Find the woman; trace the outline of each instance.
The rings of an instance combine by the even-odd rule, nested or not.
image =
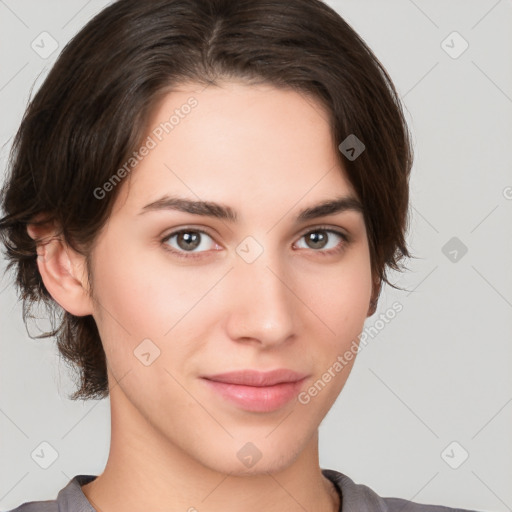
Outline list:
[[[76,475],[53,502],[32,502],[13,510],[67,510],[129,511],[150,510],[249,511],[450,510],[382,496],[336,471],[318,467],[318,426],[338,397],[352,368],[365,318],[374,313],[387,268],[399,270],[402,258],[409,256],[405,241],[412,155],[406,123],[392,82],[372,52],[339,15],[318,0],[149,0],[118,0],[95,17],[66,47],[28,109],[13,146],[12,166],[1,197],[5,214],[0,226],[10,263],[17,268],[16,282],[27,305],[40,299],[62,313],[62,324],[48,336],[56,336],[60,353],[80,371],[80,386],[73,399],[110,397],[112,429],[109,459],[102,475]]]

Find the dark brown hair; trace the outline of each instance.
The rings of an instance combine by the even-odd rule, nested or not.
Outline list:
[[[94,194],[138,148],[154,106],[168,89],[187,81],[211,86],[230,79],[288,88],[317,99],[327,110],[334,140],[339,144],[352,134],[363,142],[366,150],[355,160],[336,151],[363,206],[369,242],[373,278],[389,283],[385,269],[401,270],[399,261],[409,255],[405,240],[408,221],[408,184],[412,161],[410,138],[398,96],[386,71],[366,44],[336,12],[319,0],[119,0],[101,11],[67,44],[44,82],[28,106],[12,146],[7,178],[0,194],[5,215],[0,221],[0,232],[10,267],[16,265],[15,283],[23,300],[24,322],[34,302],[43,301],[53,315],[59,314],[58,327],[35,338],[56,336],[58,348],[65,361],[79,372],[80,382],[71,400],[108,397],[106,358],[93,316],[77,317],[62,309],[46,290],[37,266],[36,243],[27,233],[27,226],[40,213],[60,227],[59,235],[75,250],[86,257],[89,281],[92,286],[90,256],[96,236],[107,221],[120,187],[115,187],[100,201]]]

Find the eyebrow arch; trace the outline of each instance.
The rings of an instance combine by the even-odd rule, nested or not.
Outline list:
[[[207,201],[198,201],[172,196],[165,195],[157,200],[145,205],[137,215],[145,214],[150,211],[174,210],[192,214],[216,218],[236,223],[238,219],[237,212],[230,207],[218,203]],[[324,201],[318,204],[304,209],[299,212],[296,221],[298,223],[324,216],[332,215],[346,211],[355,211],[363,214],[363,207],[360,201],[352,196],[342,196],[336,198]]]

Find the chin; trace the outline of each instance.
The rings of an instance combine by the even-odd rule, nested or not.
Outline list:
[[[213,471],[232,476],[242,477],[262,475],[282,472],[292,465],[303,451],[307,441],[294,438],[292,443],[283,441],[291,438],[292,432],[287,436],[277,436],[272,441],[268,436],[267,430],[260,438],[245,442],[238,439],[221,447],[222,453],[210,452],[206,460],[204,451],[198,461]],[[292,435],[297,435],[296,430]]]

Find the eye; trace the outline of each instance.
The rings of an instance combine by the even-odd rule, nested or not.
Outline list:
[[[183,230],[176,231],[166,236],[162,241],[164,248],[180,257],[199,257],[195,253],[200,253],[210,250],[213,242],[213,246],[217,246],[211,237],[205,231],[197,229],[181,229]],[[212,242],[205,241],[205,237],[209,239]],[[170,243],[174,239],[174,244]]]
[[[301,239],[305,239],[307,244],[310,244],[305,249],[314,249],[315,252],[319,252],[323,255],[329,255],[341,252],[345,248],[349,241],[348,236],[340,231],[335,230],[322,227],[318,227],[302,235]]]
[[[211,250],[218,250],[219,246],[208,233],[200,229],[192,228],[185,228],[171,233],[161,240],[164,249],[174,254],[179,257],[188,258],[196,258],[201,257],[201,253]],[[324,255],[329,255],[336,254],[344,250],[346,246],[350,241],[348,236],[342,232],[324,227],[318,227],[302,235],[300,239],[305,239],[308,246],[299,248],[311,249],[315,252]]]

